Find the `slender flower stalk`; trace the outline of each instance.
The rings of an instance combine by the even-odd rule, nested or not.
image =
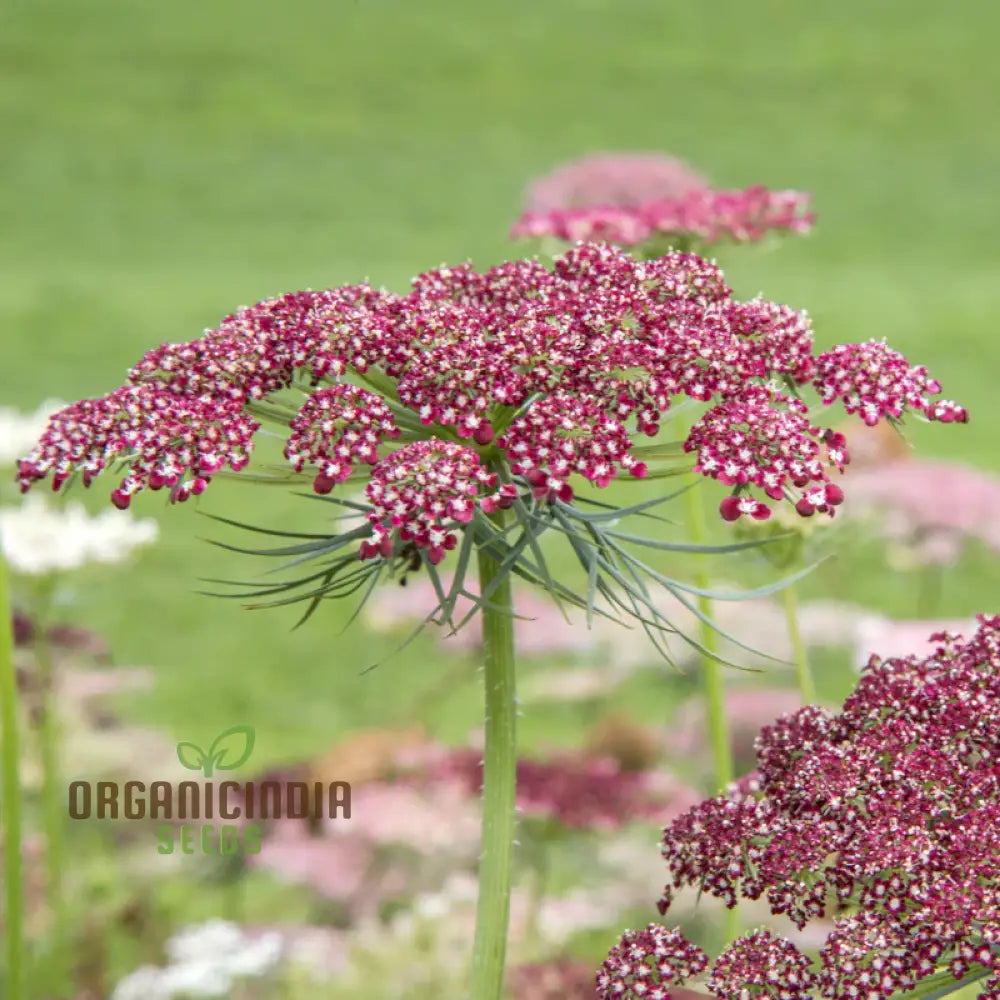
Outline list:
[[[730,734],[725,708],[725,688],[721,664],[716,656],[716,632],[703,619],[699,626],[699,640],[704,649],[701,660],[710,744],[714,764],[716,793],[721,793],[734,779],[734,768]],[[685,491],[689,535],[696,543],[706,543],[707,535],[701,494],[693,487]],[[699,595],[697,599],[700,614],[711,621],[713,615],[713,606],[710,597]],[[696,585],[701,589],[707,589],[709,584],[707,574],[699,562],[695,575]]]
[[[716,632],[706,621],[713,619],[712,599],[702,594],[697,597],[699,611],[703,617],[699,626],[699,639],[704,651],[701,656],[701,664],[708,730],[714,768],[715,792],[720,794],[734,779],[734,763],[731,734],[726,711],[725,682],[722,673],[723,666],[716,656]],[[689,534],[694,542],[703,544],[708,541],[701,495],[696,486],[685,490]],[[739,931],[739,918],[735,910],[727,909],[724,914],[721,931],[726,944],[735,939]],[[708,575],[699,559],[695,575],[695,584],[704,591],[709,585]]]
[[[516,744],[516,716],[517,712],[512,599],[510,576],[501,573],[499,561],[485,547],[479,550],[479,580],[482,594],[493,592],[482,612],[485,700],[485,750],[483,774],[483,819],[476,921],[471,974],[471,997],[475,1000],[499,1000],[503,989],[510,906],[511,871],[513,862],[517,757]],[[500,510],[492,516],[499,530],[503,530],[506,512]]]
[[[61,991],[65,987],[67,934],[66,903],[63,881],[64,869],[64,820],[60,757],[60,728],[56,681],[48,624],[52,579],[47,578],[40,582],[35,620],[39,625],[34,645],[35,661],[39,676],[40,702],[40,717],[38,731],[39,752],[42,770],[42,809],[45,847],[46,896],[51,917],[51,946],[46,959],[45,975],[48,982]]]
[[[3,931],[6,942],[5,997],[9,1000],[25,1000],[23,962],[24,952],[21,794],[17,708],[18,696],[13,654],[13,641],[6,561],[0,556],[0,732],[2,738],[2,785],[0,789],[4,860],[4,890]]]
[[[804,704],[808,705],[816,703],[816,689],[809,662],[808,651],[801,633],[798,614],[798,603],[796,587],[794,581],[784,588],[782,595],[787,630],[792,649],[794,666],[797,680]]]

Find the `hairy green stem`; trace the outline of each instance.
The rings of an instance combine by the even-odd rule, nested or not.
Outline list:
[[[4,996],[9,1000],[23,1000],[25,994],[22,964],[24,953],[22,843],[17,712],[18,697],[15,668],[13,660],[13,644],[6,564],[0,555],[0,736],[2,740],[2,783],[0,794],[4,858],[4,933],[7,954]]]
[[[734,777],[732,746],[725,704],[725,688],[721,663],[715,658],[717,634],[706,621],[700,621],[699,640],[706,653],[701,656],[708,735],[714,763],[715,793],[721,793]],[[696,485],[685,491],[688,527],[691,541],[697,544],[708,544],[708,539],[701,493]],[[738,935],[738,917],[735,909],[726,909],[723,924],[723,931],[727,944]],[[703,590],[709,587],[708,575],[699,561],[695,573],[695,585]],[[700,612],[707,619],[711,619],[713,610],[711,598],[699,595],[697,599]]]
[[[783,590],[783,602],[788,636],[791,644],[797,680],[804,704],[809,705],[816,703],[816,690],[809,663],[807,649],[802,637],[799,622],[796,586],[793,582]]]
[[[485,731],[482,844],[478,878],[478,893],[475,936],[471,974],[471,1000],[499,1000],[503,989],[514,838],[516,778],[516,699],[512,597],[509,573],[497,582],[488,605],[481,609],[485,666]],[[500,570],[499,561],[481,547],[478,554],[479,581],[481,594],[495,581]],[[503,529],[505,511],[493,516],[494,524]]]

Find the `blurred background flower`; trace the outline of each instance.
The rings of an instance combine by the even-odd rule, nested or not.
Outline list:
[[[41,403],[33,413],[25,413],[13,407],[0,407],[0,463],[8,467],[26,453],[44,430],[52,414],[65,407],[66,402],[51,399]]]
[[[651,200],[680,198],[691,192],[709,188],[709,182],[685,162],[675,157],[655,152],[595,152],[560,166],[532,182],[526,193],[525,208],[530,212],[612,205],[635,205]]]
[[[42,576],[74,571],[90,563],[114,564],[125,560],[133,551],[156,541],[159,533],[156,521],[150,518],[137,519],[108,510],[92,518],[78,502],[55,506],[40,495],[32,495],[24,498],[20,506],[0,509],[0,538],[4,557],[15,572],[33,576]]]

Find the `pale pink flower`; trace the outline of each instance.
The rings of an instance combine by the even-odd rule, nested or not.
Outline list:
[[[605,205],[633,205],[652,200],[677,198],[709,187],[708,181],[680,159],[660,153],[644,152],[625,152],[621,153],[594,153],[563,165],[533,182],[527,194],[526,209],[535,212]]]

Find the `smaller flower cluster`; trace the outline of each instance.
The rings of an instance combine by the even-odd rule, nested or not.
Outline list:
[[[567,503],[573,499],[573,492],[567,480],[575,472],[600,487],[607,487],[617,474],[620,466],[637,478],[645,477],[647,467],[630,454],[632,442],[621,422],[607,414],[598,403],[566,393],[556,393],[531,407],[525,415],[517,419],[497,442],[508,453],[513,475],[526,476],[538,499],[557,497]]]
[[[511,239],[553,237],[569,242],[605,240],[624,246],[633,246],[657,239],[698,242],[705,245],[727,240],[739,242],[757,242],[770,232],[807,233],[811,228],[815,216],[808,211],[809,195],[795,190],[772,191],[760,185],[742,190],[693,189],[678,197],[657,199],[636,204],[605,204],[525,212],[511,230]]]
[[[772,1000],[809,1000],[816,978],[809,970],[810,960],[788,941],[767,930],[758,930],[737,940],[714,964],[707,985],[713,994],[721,1000],[739,1000],[765,998]]]
[[[670,1000],[669,987],[682,985],[685,981],[702,973],[708,965],[707,955],[684,937],[678,929],[669,930],[653,923],[641,931],[626,931],[618,944],[613,947],[597,975],[595,992],[603,1000]]]
[[[299,473],[307,461],[320,468],[313,485],[316,493],[327,494],[337,484],[350,477],[355,461],[373,465],[379,460],[378,447],[384,438],[397,438],[400,434],[390,408],[380,396],[347,383],[339,383],[330,387],[315,390],[289,425],[292,431],[285,448],[285,455]]]
[[[81,470],[84,485],[89,485],[115,454],[133,455],[132,468],[111,495],[112,502],[121,510],[128,507],[134,494],[147,487],[153,490],[170,488],[175,502],[203,492],[212,475],[228,464],[235,472],[248,465],[253,436],[260,425],[242,409],[242,400],[222,395],[185,396],[162,383],[127,384],[104,397],[75,403],[53,415],[31,458],[20,461],[18,475],[23,490],[52,472],[52,490],[59,490],[75,470]]]
[[[765,386],[749,387],[740,398],[711,408],[693,427],[684,445],[685,450],[697,454],[695,470],[724,484],[737,487],[738,491],[723,500],[719,508],[723,518],[732,522],[745,514],[759,520],[770,518],[771,510],[766,504],[741,491],[751,485],[761,488],[771,500],[780,500],[791,494],[790,486],[802,491],[795,504],[798,514],[809,517],[817,511],[830,513],[845,499],[842,489],[829,481],[825,468],[832,467],[842,471],[847,458],[843,435],[811,426],[804,402]]]
[[[813,384],[826,405],[841,400],[848,414],[859,414],[868,426],[874,426],[884,418],[899,419],[907,408],[921,412],[930,420],[964,423],[968,421],[968,411],[951,400],[933,400],[928,397],[942,392],[940,383],[930,378],[924,366],[910,366],[906,358],[883,342],[872,340],[865,343],[842,345],[820,355],[816,360],[816,370]]]
[[[398,541],[425,550],[429,561],[436,565],[457,543],[457,535],[445,525],[451,521],[465,524],[472,520],[477,506],[489,512],[499,506],[510,505],[517,496],[517,488],[505,483],[496,491],[497,475],[484,468],[477,452],[458,443],[433,439],[406,444],[374,466],[364,494],[373,507],[367,516],[373,528],[372,537],[361,544],[360,559],[391,556]]]

